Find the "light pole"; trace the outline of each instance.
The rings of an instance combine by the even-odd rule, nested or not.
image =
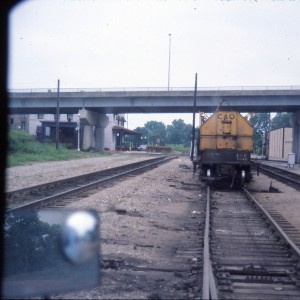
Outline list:
[[[58,78],[57,98],[57,102],[56,113],[56,150],[58,150],[59,144],[59,125],[60,109],[60,81]]]
[[[169,92],[170,80],[170,69],[171,53],[171,34],[169,34],[169,57],[168,72],[168,90]]]
[[[80,113],[78,113],[78,121],[77,125],[78,137],[77,150],[80,151]]]
[[[263,159],[264,151],[264,144],[265,136],[265,132],[263,132],[262,135],[262,157]]]

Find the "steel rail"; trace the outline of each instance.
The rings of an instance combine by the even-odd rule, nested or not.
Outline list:
[[[260,209],[269,221],[276,229],[280,235],[289,245],[297,256],[300,258],[300,250],[296,245],[288,236],[281,227],[277,223],[273,218],[263,207],[249,192],[246,188],[243,187],[243,190],[247,197],[249,199]]]
[[[207,186],[206,212],[205,226],[204,239],[203,263],[203,280],[202,299],[218,299],[218,297],[216,285],[214,277],[212,270],[212,267],[210,257],[209,246],[210,214],[210,186]]]
[[[175,156],[173,157],[168,157],[161,160],[149,163],[140,167],[129,170],[115,175],[110,176],[106,178],[95,181],[67,191],[60,193],[41,199],[13,208],[5,210],[7,211],[5,212],[11,212],[16,211],[22,209],[33,209],[41,207],[46,205],[54,201],[63,197],[69,196],[95,187],[96,186],[105,182],[122,177],[129,174],[149,168],[161,163],[166,162],[175,158]],[[91,174],[86,174],[87,177]]]
[[[210,295],[210,299],[217,300],[219,299],[218,294],[217,288],[216,285],[215,277],[214,277],[212,268],[211,259],[209,262],[209,272],[210,276],[209,281]]]
[[[127,166],[132,166],[137,165],[137,166],[143,163],[143,162],[147,162],[158,161],[162,159],[167,156],[163,156],[161,157],[157,157],[149,159],[143,161],[139,161],[131,164],[123,165],[103,170],[84,174],[55,181],[43,183],[38,185],[32,186],[27,187],[16,190],[9,191],[5,193],[6,197],[6,198],[10,198],[13,194],[20,193],[25,193],[34,189],[36,190],[40,190],[46,188],[50,185],[52,186],[66,184],[64,183],[68,183],[71,181],[83,179],[89,176],[91,177],[94,176],[108,176],[104,173],[108,172],[111,173],[111,172],[115,172]]]
[[[209,228],[210,208],[210,188],[208,185],[207,189],[206,210],[205,228],[204,237],[203,266],[203,282],[202,299],[209,299],[209,263],[210,259],[209,248]]]
[[[279,174],[274,171],[270,169],[267,168],[275,168],[275,167],[264,166],[260,165],[260,170],[262,170],[277,177],[282,178],[287,181],[290,182],[291,182],[297,185],[298,186],[300,186],[300,182],[298,181],[281,174]],[[281,172],[285,172],[287,171],[283,170],[277,168],[275,169],[277,169]],[[297,176],[297,174],[292,173],[291,176]]]

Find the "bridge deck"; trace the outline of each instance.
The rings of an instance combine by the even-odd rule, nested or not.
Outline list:
[[[60,91],[60,113],[77,113],[79,109],[84,108],[94,111],[105,113],[151,113],[155,112],[170,113],[188,113],[193,111],[194,92],[192,88],[184,90],[175,90],[174,88],[169,91],[163,90],[148,90],[114,90],[110,91],[103,89],[83,90],[77,91],[64,89]],[[220,88],[211,90],[200,88],[197,92],[197,99],[196,103],[197,111],[213,112],[219,104],[221,98],[224,102],[223,106],[227,106],[231,109],[243,112],[291,112],[300,110],[300,86],[295,87],[282,87],[281,89],[277,87],[270,87],[262,89],[247,88]],[[32,113],[55,113],[57,102],[57,94],[56,90],[41,90],[17,90],[9,92],[9,108],[11,114]]]

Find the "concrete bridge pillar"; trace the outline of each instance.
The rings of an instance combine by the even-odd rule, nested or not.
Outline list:
[[[104,128],[108,125],[109,121],[108,117],[104,114],[100,114],[96,112],[89,111],[85,109],[79,110],[80,116],[81,126],[84,126],[82,147],[85,151],[90,148],[95,148],[96,151],[104,151]],[[94,132],[94,125],[95,127],[95,135]]]
[[[295,157],[296,163],[300,163],[300,123],[300,111],[293,113],[292,119],[291,121],[293,129],[293,139],[292,152],[295,153]]]
[[[94,126],[88,125],[84,125],[83,132],[83,136],[82,147],[85,151],[86,150],[90,148],[94,148],[95,147],[94,130]]]
[[[98,151],[103,151],[104,149],[104,130],[106,126],[107,126],[109,122],[109,118],[106,115],[102,114],[98,114],[98,120],[95,131],[95,150]]]

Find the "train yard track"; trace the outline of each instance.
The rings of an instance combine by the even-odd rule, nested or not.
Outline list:
[[[114,184],[80,201],[71,203],[67,208],[93,208],[99,212],[101,222],[101,252],[100,259],[102,272],[101,285],[91,290],[54,296],[60,299],[88,298],[109,299],[197,299],[201,295],[202,269],[202,250],[205,210],[205,203],[203,199],[205,192],[201,188],[197,178],[192,176],[190,161],[186,158],[179,157],[140,176],[135,176],[128,180],[118,181],[118,185]]]
[[[284,183],[300,191],[300,175],[295,173],[290,172],[286,170],[265,164],[260,164],[259,168],[261,172],[268,176]]]
[[[160,164],[167,162],[175,157],[165,156],[161,156],[155,158],[105,170],[91,173],[56,181],[8,192],[6,194],[7,211],[11,211],[24,208],[38,208],[51,205],[53,207],[64,206],[73,201],[76,200],[79,194],[84,197],[84,193],[89,192],[93,189],[96,189],[100,186],[106,184],[122,177],[129,176],[140,173],[155,167]]]
[[[115,237],[102,240],[103,247],[114,247],[118,248],[122,247],[122,255],[118,251],[103,256],[102,263],[104,282],[101,287],[104,298],[111,294],[112,284],[115,285],[116,293],[112,298],[132,298],[124,295],[131,292],[136,293],[142,291],[148,294],[147,299],[157,300],[164,299],[193,299],[198,298],[201,293],[202,269],[202,259],[203,255],[202,248],[203,239],[204,217],[206,215],[200,213],[204,208],[203,202],[180,198],[172,201],[171,205],[175,208],[180,207],[184,202],[188,205],[190,212],[186,212],[183,210],[177,209],[174,216],[172,212],[167,215],[163,214],[164,204],[155,212],[160,216],[158,220],[149,219],[147,227],[139,225],[139,231],[149,234],[142,240],[133,234],[127,239]],[[123,217],[125,221],[133,217],[128,211]],[[132,256],[132,248],[139,255],[136,257]],[[192,209],[196,209],[192,215],[192,218],[190,214]],[[152,240],[151,236],[156,236],[155,240]],[[139,216],[145,219],[148,216]],[[193,187],[198,190],[198,186]],[[188,219],[186,213],[190,215]]]
[[[84,175],[65,180],[7,193],[10,209],[18,209],[22,203],[23,207],[40,207],[40,201],[43,206],[57,207],[75,204],[74,200],[92,195],[102,185],[110,187],[111,180],[134,174],[135,189],[122,197],[114,196],[114,209],[103,209],[101,217],[105,228],[102,240],[103,253],[101,257],[101,263],[103,272],[102,283],[96,294],[101,298],[117,298],[146,297],[149,299],[180,298],[201,299],[300,299],[300,233],[272,207],[272,202],[262,205],[254,199],[246,189],[242,191],[226,190],[212,191],[208,188],[206,202],[204,195],[206,190],[190,178],[188,165],[184,165],[170,173],[168,178],[160,179],[165,182],[161,191],[156,190],[157,182],[146,192],[141,188],[148,185],[159,176],[149,174],[157,172],[160,168],[154,168],[159,164],[170,160],[145,160],[146,166],[142,166],[138,163],[87,175],[87,183]],[[135,177],[145,170],[153,169],[150,173]],[[118,181],[124,191],[126,181]],[[86,297],[96,297],[94,289]],[[105,193],[96,197],[106,201]],[[34,204],[28,202],[34,195]],[[74,293],[65,296],[73,299]],[[107,199],[108,204],[112,206],[111,199]],[[170,171],[167,163],[164,170]],[[46,197],[46,203],[42,201]],[[111,226],[111,231],[107,230]]]
[[[207,196],[207,213],[211,215],[206,216],[207,221],[205,230],[211,233],[206,235],[204,241],[204,247],[210,247],[209,251],[204,249],[204,269],[207,274],[203,280],[203,299],[300,299],[300,279],[299,260],[300,256],[299,243],[299,235],[294,228],[279,215],[274,212],[270,213],[263,209],[247,190],[241,191],[220,191],[211,193],[208,187]]]

